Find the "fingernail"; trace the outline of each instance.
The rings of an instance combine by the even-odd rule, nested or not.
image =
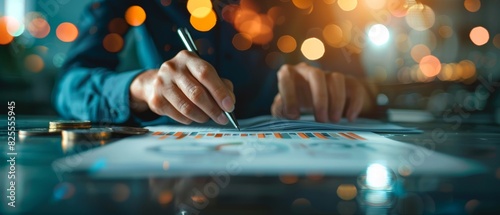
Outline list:
[[[233,99],[229,96],[228,96],[222,100],[222,105],[224,110],[228,112],[232,112],[234,109],[234,103]]]
[[[228,120],[224,113],[220,113],[222,114],[218,116],[217,121],[220,125],[221,124],[226,125],[228,122]]]

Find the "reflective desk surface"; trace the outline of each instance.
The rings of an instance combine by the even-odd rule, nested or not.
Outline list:
[[[14,194],[16,208],[7,205],[12,199],[8,177],[11,166],[8,161],[7,117],[3,116],[0,121],[0,135],[2,162],[0,166],[2,191],[0,214],[500,214],[500,159],[498,155],[500,143],[500,126],[460,122],[446,123],[441,122],[425,123],[399,123],[404,126],[417,127],[424,130],[424,134],[381,134],[389,138],[411,144],[433,139],[433,131],[443,129],[445,134],[441,141],[435,143],[435,151],[476,161],[488,167],[485,173],[466,176],[402,175],[395,173],[390,189],[371,190],[362,188],[359,183],[360,175],[342,176],[317,174],[313,175],[245,175],[231,177],[229,182],[218,176],[172,178],[168,177],[96,179],[79,174],[57,174],[52,167],[52,161],[65,156],[60,137],[32,137],[20,141],[16,135],[16,155],[15,166],[16,184]],[[50,117],[40,117],[18,116],[16,120],[16,129],[40,127],[47,127]],[[92,147],[87,146],[73,149],[73,152],[84,151]],[[95,143],[96,148],[103,144],[113,144],[115,139],[104,143]]]

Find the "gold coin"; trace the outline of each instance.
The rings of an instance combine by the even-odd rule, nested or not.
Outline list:
[[[64,130],[62,132],[62,138],[65,140],[73,140],[78,141],[82,140],[93,141],[107,140],[111,138],[112,130],[108,128],[92,128],[88,129],[84,129]]]
[[[49,124],[49,128],[56,129],[69,129],[73,128],[74,129],[78,129],[91,128],[91,122],[89,121],[68,120],[58,120],[56,121],[50,121]]]

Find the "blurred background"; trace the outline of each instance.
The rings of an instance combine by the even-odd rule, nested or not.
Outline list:
[[[261,48],[266,55],[266,61],[271,71],[275,71],[278,65],[295,56],[314,64],[337,62],[342,64],[341,68],[348,71],[352,68],[363,68],[370,82],[379,87],[377,98],[379,105],[414,116],[423,121],[445,118],[458,113],[464,118],[481,122],[499,122],[500,95],[497,91],[499,86],[500,26],[497,22],[500,1],[464,0],[417,1],[411,0],[276,0],[274,6],[267,8],[252,7],[248,0],[211,1],[212,12],[218,15],[200,16],[187,8],[196,19],[191,19],[192,27],[200,31],[209,31],[219,22],[230,22],[238,31],[231,40],[235,48],[243,52],[251,48]],[[69,50],[79,33],[77,26],[81,13],[86,6],[97,6],[94,0],[0,0],[0,102],[15,100],[17,114],[42,115],[56,115],[51,100],[52,88]],[[287,32],[280,30],[290,22],[289,17],[296,13],[317,21],[310,28]],[[118,25],[126,24],[125,28],[141,25],[147,15],[139,6],[126,11],[131,15],[117,21]],[[102,41],[107,50],[127,54],[135,49],[128,38],[126,44]],[[190,0],[194,7],[204,4],[202,0]],[[166,7],[171,4],[172,0],[156,0]],[[327,16],[334,16],[334,21],[321,19]],[[404,116],[393,120],[405,121]],[[0,113],[5,114],[8,110],[2,109]],[[260,26],[256,30],[250,26]]]

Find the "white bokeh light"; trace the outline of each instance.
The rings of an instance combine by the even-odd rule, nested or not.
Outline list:
[[[369,40],[374,44],[378,46],[385,44],[389,40],[390,36],[389,31],[386,26],[385,26],[381,24],[375,24],[369,28],[368,33]]]

